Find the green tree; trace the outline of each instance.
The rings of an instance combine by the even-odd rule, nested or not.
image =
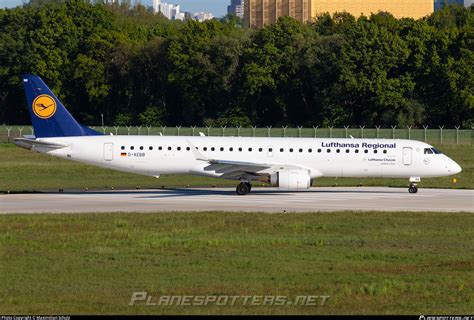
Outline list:
[[[235,84],[238,80],[239,60],[247,37],[229,37],[234,28],[215,20],[211,20],[203,23],[188,21],[179,36],[171,38],[167,52],[168,70],[167,82],[172,95],[168,95],[168,103],[174,106],[170,113],[170,119],[172,123],[189,125],[202,123],[204,118],[216,118],[218,114],[229,107],[233,107],[238,99],[234,90]]]
[[[196,21],[172,21],[142,6],[131,7],[129,2],[110,5],[79,0],[35,0],[26,5],[12,9],[0,9],[0,123],[29,123],[29,116],[22,89],[21,73],[33,73],[41,76],[80,121],[88,124],[97,123],[103,113],[106,123],[116,122],[131,124],[201,125],[206,124],[233,126],[240,125],[336,125],[387,125],[471,126],[474,121],[474,56],[473,52],[474,8],[447,6],[425,19],[396,19],[386,12],[356,19],[348,13],[324,14],[309,23],[302,23],[287,17],[280,18],[277,23],[258,30],[243,28],[240,20],[233,15],[201,23]]]
[[[161,112],[160,113],[161,110],[155,107],[147,107],[143,112],[139,114],[138,118],[140,126],[155,127],[160,126],[163,124],[162,120],[163,116]]]
[[[118,113],[120,114],[117,114],[114,121],[114,125],[117,126],[128,126],[132,125],[133,116],[130,114]]]
[[[310,114],[311,104],[304,90],[305,85],[302,76],[306,68],[305,53],[318,36],[307,26],[291,18],[285,17],[279,19],[276,24],[262,28],[253,38],[249,47],[245,50],[242,60],[244,65],[242,67],[243,94],[245,98],[243,102],[243,107],[248,113],[256,124],[263,125],[304,124],[308,119],[308,114]]]

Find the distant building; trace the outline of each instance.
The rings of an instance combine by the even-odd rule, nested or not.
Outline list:
[[[382,11],[391,13],[395,18],[411,18],[418,19],[432,14],[434,10],[434,5],[433,0],[391,0],[387,1],[373,0],[354,0],[350,1],[340,0],[334,0],[330,1],[324,0],[313,0],[312,11],[312,16],[314,17],[321,13],[328,12],[332,14],[336,12],[341,12],[346,11],[356,17],[363,15],[370,16],[370,14],[377,13]]]
[[[161,0],[152,0],[152,6],[155,13],[159,12],[159,7],[161,3]]]
[[[233,14],[242,19],[244,18],[244,14],[245,0],[231,0],[231,4],[227,7],[227,13],[229,14]]]
[[[184,12],[185,16],[185,20],[187,21],[193,19],[193,14],[190,12]]]
[[[185,18],[185,13],[180,11],[180,6],[174,4],[162,3],[161,0],[153,0],[152,6],[155,13],[161,13],[166,17],[171,20],[184,20]]]
[[[194,19],[200,22],[213,19],[215,17],[211,14],[213,13],[201,12],[199,12],[194,14]]]
[[[434,10],[434,0],[329,0],[246,0],[244,18],[244,25],[248,27],[260,28],[265,25],[275,23],[280,16],[289,16],[303,22],[309,21],[319,15],[327,12],[331,14],[338,12],[347,12],[357,17],[364,15],[368,16],[373,13],[377,13],[381,11],[385,11],[390,13],[397,18],[408,17],[416,19],[432,14]]]
[[[455,4],[462,5],[466,7],[470,7],[474,2],[474,0],[435,0],[434,7],[435,11],[440,9],[444,6],[446,5]]]

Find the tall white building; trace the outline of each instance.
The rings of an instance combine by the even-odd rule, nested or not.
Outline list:
[[[180,6],[174,4],[162,3],[161,0],[153,0],[152,6],[155,13],[161,13],[166,17],[171,20],[184,20],[185,16],[184,12],[180,12]]]
[[[152,6],[155,13],[158,13],[159,11],[160,6],[161,2],[161,0],[152,0]]]
[[[200,22],[213,19],[215,17],[211,14],[213,13],[202,12],[198,12],[194,14],[194,19]]]

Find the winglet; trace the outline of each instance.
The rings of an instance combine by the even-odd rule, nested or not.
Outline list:
[[[210,159],[199,152],[197,147],[196,147],[188,140],[185,141],[187,142],[196,158],[196,160],[207,161],[207,162],[211,162],[211,159]]]

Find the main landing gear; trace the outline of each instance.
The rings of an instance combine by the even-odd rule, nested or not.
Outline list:
[[[419,177],[410,177],[409,182],[410,182],[410,186],[409,186],[408,190],[410,194],[414,194],[418,192],[417,183],[421,181],[421,178]]]
[[[248,194],[251,190],[252,187],[250,183],[248,182],[242,182],[237,186],[236,191],[238,195],[244,195]]]

